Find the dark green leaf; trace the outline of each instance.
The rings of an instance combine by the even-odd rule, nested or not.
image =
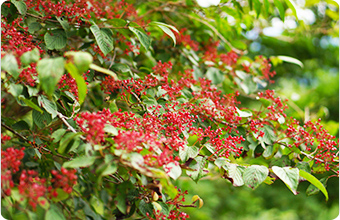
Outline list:
[[[144,199],[142,199],[139,204],[139,209],[144,216],[148,216],[146,214],[147,212],[150,216],[153,212],[153,207],[151,203],[146,203]]]
[[[136,28],[129,26],[129,29],[136,35],[138,39],[141,43],[143,47],[147,50],[149,50],[149,49],[151,45],[151,40],[148,35],[147,35],[143,32],[139,30]]]
[[[56,17],[56,18],[65,31],[67,31],[71,28],[70,27],[68,23],[67,19],[66,19],[62,17]]]
[[[30,127],[27,123],[26,121],[21,120],[11,126],[14,130],[18,131],[23,130],[29,130],[30,128]]]
[[[39,31],[42,27],[42,25],[38,22],[33,22],[28,24],[28,29],[29,33],[33,34],[34,32]]]
[[[67,45],[67,40],[66,33],[64,30],[60,29],[56,29],[46,33],[44,36],[44,39],[47,49],[52,50],[57,49],[55,50],[59,50],[63,48]]]
[[[11,4],[12,2],[13,4],[17,9],[18,11],[21,15],[25,15],[27,11],[27,8],[25,3],[21,0],[11,0]]]
[[[65,168],[73,168],[86,167],[90,166],[95,162],[96,158],[95,156],[81,156],[69,161],[64,163],[63,166]]]
[[[19,70],[18,66],[17,61],[14,55],[10,54],[6,54],[1,60],[1,71],[5,71],[7,72],[15,78],[13,79],[17,79],[20,73],[19,74]]]
[[[51,96],[53,93],[57,84],[64,73],[64,60],[61,56],[57,58],[50,58],[39,60],[36,67],[38,74],[41,86],[48,96]]]
[[[112,31],[109,29],[101,29],[95,24],[91,26],[90,29],[93,34],[100,49],[103,53],[105,57],[109,52],[111,52],[113,49],[113,39],[112,35],[113,35]]]
[[[269,171],[267,167],[258,165],[251,165],[244,170],[243,175],[244,184],[249,187],[253,189],[257,188],[267,177],[269,173]]]
[[[32,114],[33,120],[34,123],[41,129],[46,127],[52,120],[51,115],[45,111],[44,110],[42,115],[39,111],[33,110]]]

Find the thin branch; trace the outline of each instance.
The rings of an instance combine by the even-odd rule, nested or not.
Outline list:
[[[1,126],[5,128],[17,136],[22,139],[26,142],[32,145],[33,145],[34,148],[38,148],[43,150],[48,153],[53,154],[52,152],[52,151],[44,147],[40,146],[36,145],[38,144],[33,143],[30,141],[25,137],[16,131],[12,129],[12,128],[1,122]],[[60,154],[56,153],[56,154],[53,155],[55,155],[61,158],[65,159],[70,160],[71,158],[64,156]]]
[[[74,133],[78,133],[67,121],[66,119],[67,117],[63,115],[59,112],[58,111],[57,115],[63,122],[67,127],[68,129],[69,130]],[[86,140],[86,138],[82,136],[79,137],[83,140]]]

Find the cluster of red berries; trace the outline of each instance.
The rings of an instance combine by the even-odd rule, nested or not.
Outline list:
[[[303,126],[298,125],[301,123],[295,119],[290,119],[289,123],[287,123],[288,128],[285,132],[287,137],[291,138],[294,142],[294,147],[300,147],[304,150],[310,151],[314,145],[314,142],[317,146],[313,153],[316,159],[316,163],[321,163],[325,164],[325,169],[328,170],[330,169],[330,164],[337,158],[336,153],[338,149],[337,148],[338,143],[335,141],[336,137],[329,134],[327,130],[326,131],[320,123],[320,118],[318,122],[307,121]],[[289,147],[293,147],[291,144]]]
[[[24,148],[20,149],[16,149],[11,147],[4,150],[1,149],[1,187],[5,194],[6,195],[10,195],[11,193],[11,188],[13,188],[14,184],[12,179],[12,175],[18,172],[21,164],[21,160],[22,160],[24,156],[24,151],[23,153]],[[2,134],[2,138],[5,137],[9,137],[7,136],[3,136]]]
[[[199,49],[199,43],[196,41],[192,40],[190,35],[189,34],[185,34],[183,33],[187,31],[187,28],[183,28],[179,30],[179,33],[173,31],[174,35],[175,33],[177,43],[178,45],[182,44],[183,46],[188,47],[195,51],[198,51]]]
[[[60,79],[58,85],[58,89],[59,87],[60,91],[67,91],[73,94],[78,101],[78,89],[76,81],[69,73],[65,73]],[[86,73],[87,74],[91,71],[89,71],[83,74],[83,76],[84,80],[88,80],[87,79]],[[88,82],[85,83],[88,84]]]
[[[56,170],[52,170],[51,173],[54,177],[51,180],[52,186],[53,184],[54,189],[59,188],[63,189],[65,193],[71,193],[72,191],[72,187],[76,184],[77,180],[76,170],[74,169],[68,170],[62,167],[60,172]],[[56,192],[53,192],[53,196],[57,196]]]

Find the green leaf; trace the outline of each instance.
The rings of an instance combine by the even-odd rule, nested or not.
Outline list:
[[[206,77],[210,80],[212,81],[212,83],[216,85],[222,83],[224,79],[224,74],[218,69],[214,67],[210,67],[210,69],[209,67],[206,73]]]
[[[138,39],[141,43],[144,48],[148,51],[151,45],[151,40],[148,35],[147,35],[143,32],[133,27],[129,26],[129,29],[136,35]]]
[[[174,34],[171,30],[171,29],[178,33],[180,32],[174,27],[175,26],[170,25],[160,22],[154,22],[156,21],[152,22],[148,25],[153,25],[153,24],[157,26],[162,29],[164,33],[165,33],[170,37],[171,37],[174,43],[174,47],[176,44],[176,38]]]
[[[60,128],[62,129],[59,129],[52,133],[51,138],[53,139],[53,143],[57,143],[62,137],[66,132],[66,129]]]
[[[47,49],[52,50],[57,49],[55,50],[59,50],[63,48],[67,45],[67,40],[66,33],[64,30],[60,29],[56,29],[46,33],[44,36],[44,39]]]
[[[283,5],[280,0],[274,0],[274,3],[277,8],[279,11],[280,16],[282,20],[283,22],[285,18],[285,10]]]
[[[291,0],[285,0],[286,3],[288,7],[292,10],[293,14],[296,18],[298,20],[296,9],[296,7],[295,3]]]
[[[177,177],[180,177],[182,173],[182,170],[180,166],[175,164],[172,162],[166,165],[164,165],[164,168],[169,176],[175,180],[179,178]],[[166,171],[171,170],[168,172]]]
[[[38,111],[42,114],[43,114],[43,110],[38,107],[35,103],[30,100],[25,98],[23,95],[19,95],[18,98],[21,102],[22,101],[28,106]]]
[[[109,175],[115,173],[117,171],[118,167],[116,163],[111,162],[111,164],[110,164],[104,169],[100,175],[103,176]]]
[[[265,17],[267,17],[269,13],[269,1],[267,0],[263,0],[264,9],[264,13]]]
[[[64,189],[58,188],[57,187],[56,191],[58,195],[56,196],[58,197],[52,197],[52,201],[57,202],[67,199],[69,196],[70,195],[63,190]]]
[[[269,173],[269,171],[267,167],[258,165],[251,165],[244,170],[243,175],[244,184],[249,187],[253,189],[257,188],[267,177]]]
[[[55,205],[53,204],[51,204],[50,209],[46,212],[45,219],[62,220],[66,220],[66,219],[63,214],[61,210]]]
[[[65,168],[73,168],[86,167],[90,166],[95,162],[96,158],[95,156],[81,156],[69,161],[64,163],[63,166]]]
[[[11,0],[11,4],[12,2],[13,4],[17,9],[18,11],[21,15],[25,15],[27,11],[27,8],[25,3],[21,0]]]
[[[222,166],[224,170],[228,171],[227,172],[227,175],[234,186],[240,186],[244,185],[243,174],[245,168],[236,164],[231,163],[227,163],[227,165]]]
[[[64,56],[69,57],[70,57],[72,61],[79,71],[79,73],[84,73],[88,70],[90,65],[93,61],[93,58],[91,54],[87,52],[77,51],[69,51],[65,53]]]
[[[199,151],[199,149],[197,147],[193,146],[188,146],[184,145],[182,149],[182,147],[179,148],[179,156],[181,160],[181,161],[185,162],[190,158],[194,158],[198,155]]]
[[[277,175],[286,185],[296,196],[297,192],[297,189],[299,181],[299,169],[295,168],[287,167],[280,168],[282,167],[273,166],[272,169],[272,170],[276,176]]]
[[[217,158],[214,162],[214,164],[219,168],[220,168],[225,165],[227,165],[228,161],[227,159],[223,157],[221,157]]]
[[[8,92],[14,96],[15,97],[17,97],[21,95],[23,91],[23,85],[19,84],[11,84],[10,83]]]
[[[193,165],[189,166],[195,171],[187,170],[186,173],[187,175],[196,182],[208,173],[208,171],[204,169],[205,164],[206,162],[204,158],[204,157],[199,156],[194,159],[197,163]]]
[[[251,112],[248,110],[241,110],[237,108],[236,107],[237,113],[238,113],[240,117],[251,117],[252,116],[252,112]]]
[[[48,96],[51,96],[53,93],[57,84],[64,73],[64,61],[63,57],[59,57],[57,58],[49,58],[43,59],[38,61],[36,69],[37,69],[38,76],[40,81],[41,88],[45,91]]]
[[[71,28],[70,27],[68,23],[67,19],[66,19],[62,17],[56,17],[56,18],[64,30],[67,31]]]
[[[29,33],[33,34],[34,32],[39,31],[42,27],[42,25],[38,22],[33,22],[28,24],[28,29]]]
[[[281,56],[277,56],[277,58],[279,58],[281,60],[286,62],[295,64],[301,67],[302,68],[304,67],[303,63],[299,60],[295,58],[287,56],[279,55]]]
[[[275,140],[276,142],[277,137],[276,137],[272,127],[271,127],[268,125],[263,125],[265,126],[259,129],[260,131],[264,132],[264,136],[262,137],[257,138],[261,141],[263,141],[268,144],[272,144]]]
[[[254,7],[257,15],[257,19],[258,18],[261,12],[261,8],[262,4],[259,0],[253,0],[254,2]]]
[[[105,57],[109,52],[111,52],[113,49],[113,38],[112,36],[113,34],[111,30],[106,28],[105,29],[103,28],[101,29],[95,24],[91,26],[90,29],[93,34],[100,49],[103,53]]]
[[[67,63],[65,63],[65,68],[75,80],[77,85],[78,93],[78,97],[80,105],[81,104],[84,102],[86,96],[87,90],[87,86],[85,81],[83,77],[79,72],[77,68],[73,63],[69,62]]]
[[[109,124],[106,124],[104,128],[104,131],[113,135],[113,136],[117,136],[118,134],[118,129],[115,127]]]
[[[318,192],[319,194],[320,189],[315,186],[312,184],[310,184],[306,191],[306,193],[308,196],[317,194]],[[325,178],[322,178],[319,180],[323,185],[325,187],[327,186],[327,182],[328,178],[327,177],[323,177]]]
[[[27,65],[33,62],[37,62],[40,58],[40,53],[38,49],[36,48],[35,48],[32,50],[24,53],[20,58],[22,64]]]
[[[113,71],[103,68],[92,63],[89,67],[94,70],[111,76],[116,80],[119,80],[116,74],[116,73],[113,72]]]
[[[13,79],[17,79],[20,73],[19,74],[19,70],[18,66],[17,61],[14,55],[10,54],[6,54],[1,60],[1,71],[5,71],[7,72],[15,78]]]
[[[51,101],[45,96],[42,95],[38,97],[38,102],[40,106],[44,108],[47,112],[51,114],[52,118],[52,119],[56,117],[57,115],[57,106],[55,102]]]
[[[59,148],[58,147],[58,152],[62,154],[65,153],[67,153],[70,149],[73,143],[73,142],[70,141],[74,141],[75,138],[81,135],[79,134],[81,133],[66,133],[68,134],[64,135],[60,141]]]
[[[144,216],[148,216],[146,214],[147,212],[150,216],[153,212],[153,207],[151,203],[146,203],[144,199],[143,198],[140,202],[138,207],[141,212]]]
[[[42,115],[39,111],[33,110],[32,114],[33,120],[34,123],[41,129],[46,127],[52,120],[51,115],[45,111],[44,110]]]
[[[320,190],[321,190],[321,192],[325,195],[326,199],[327,202],[328,200],[328,193],[326,189],[322,183],[316,178],[312,175],[303,170],[299,170],[299,175],[304,178]]]

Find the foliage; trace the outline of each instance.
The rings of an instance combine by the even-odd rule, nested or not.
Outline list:
[[[296,16],[296,10],[292,1],[248,1],[246,5],[235,1],[221,3],[218,7],[202,8],[193,1],[138,1],[131,3],[123,1],[43,1],[37,0],[21,1],[11,0],[2,4],[2,52],[1,56],[2,100],[2,149],[1,153],[2,179],[2,216],[11,219],[185,219],[190,216],[181,210],[186,207],[201,208],[205,203],[199,195],[192,195],[192,201],[185,201],[189,189],[180,189],[176,184],[176,180],[185,176],[198,183],[203,177],[220,177],[228,180],[235,186],[245,186],[253,189],[281,180],[295,195],[300,181],[307,181],[311,184],[306,194],[322,191],[327,201],[329,196],[324,184],[331,176],[338,176],[338,140],[325,129],[319,120],[302,122],[287,115],[288,110],[287,100],[276,95],[274,90],[266,89],[277,73],[272,69],[272,60],[297,61],[289,57],[273,57],[269,59],[260,54],[252,59],[247,53],[243,31],[253,29],[253,22],[259,18],[267,18],[276,12],[284,21],[286,12]],[[325,173],[326,179],[318,180],[314,174]],[[228,15],[235,19],[235,25],[230,25]]]

